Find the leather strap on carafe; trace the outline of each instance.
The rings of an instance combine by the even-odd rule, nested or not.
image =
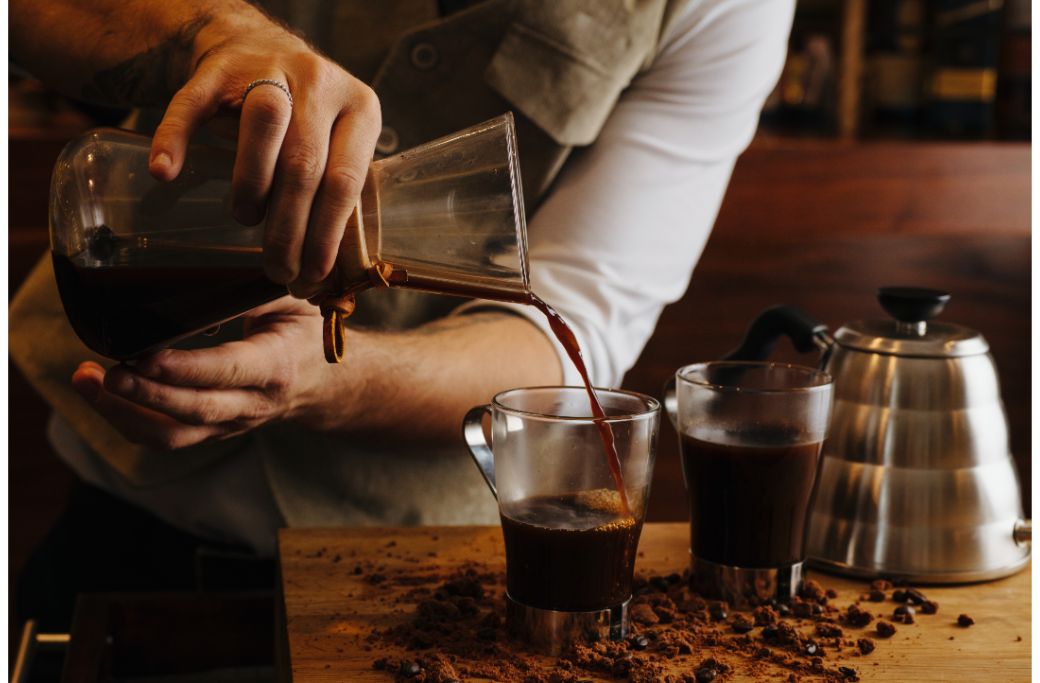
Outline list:
[[[392,266],[387,263],[372,261],[366,239],[366,229],[362,216],[362,201],[360,197],[346,227],[335,268],[331,278],[333,285],[330,290],[335,293],[318,296],[318,304],[323,317],[323,337],[324,355],[329,364],[341,363],[345,354],[345,321],[356,308],[355,292],[372,287],[388,287]]]
[[[356,306],[355,292],[352,291],[338,296],[327,296],[322,299],[319,305],[323,318],[323,342],[326,361],[331,364],[341,363],[345,355],[345,321],[352,313]],[[393,270],[390,263],[379,262],[366,271],[365,275],[368,280],[368,286],[377,287],[389,287],[389,277]]]

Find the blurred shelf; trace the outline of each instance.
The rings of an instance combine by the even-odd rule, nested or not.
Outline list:
[[[990,139],[1029,140],[1031,134],[1030,103],[1031,77],[1031,15],[1028,0],[798,0],[788,56],[779,84],[767,101],[760,127],[771,134],[857,139]]]

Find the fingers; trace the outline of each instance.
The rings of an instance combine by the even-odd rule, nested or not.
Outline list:
[[[318,108],[311,98],[299,98],[296,104],[276,166],[276,174],[264,234],[264,267],[268,278],[277,283],[287,285],[298,277],[303,246],[314,196],[322,179],[328,155],[328,148],[334,114]]]
[[[200,124],[215,114],[224,95],[221,80],[215,69],[200,69],[172,98],[154,135],[150,155],[149,171],[159,180],[171,180],[177,177],[183,165],[190,138]]]
[[[379,121],[366,112],[343,115],[336,122],[332,130],[329,152],[324,174],[312,208],[303,248],[299,276],[290,286],[290,291],[297,297],[306,298],[317,292],[321,283],[330,273],[335,262],[346,225],[364,186],[375,143],[379,133]]]
[[[136,368],[137,373],[143,377],[171,385],[186,387],[244,389],[269,387],[277,378],[272,379],[272,366],[280,365],[277,358],[272,358],[272,350],[269,346],[257,344],[251,341],[236,341],[209,348],[190,350],[164,350],[138,361]]]
[[[131,442],[139,443],[158,450],[170,450],[190,446],[222,435],[227,429],[211,425],[201,426],[184,424],[172,418],[126,400],[107,391],[104,386],[105,371],[95,363],[82,363],[72,376],[72,384],[100,415],[108,421]]]
[[[135,407],[143,407],[172,418],[186,425],[203,426],[215,426],[233,422],[243,426],[270,416],[274,409],[260,392],[246,389],[204,389],[169,385],[143,377],[126,366],[115,366],[105,375],[103,388],[113,395],[132,403]]]
[[[250,91],[242,106],[237,149],[232,181],[232,205],[235,218],[245,225],[256,225],[263,217],[266,200],[271,188],[276,166],[292,113],[290,102],[283,92],[274,86],[260,85]]]

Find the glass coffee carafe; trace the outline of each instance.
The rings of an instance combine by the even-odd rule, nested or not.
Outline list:
[[[82,342],[101,355],[124,361],[167,346],[287,294],[286,288],[265,278],[262,262],[263,223],[249,228],[236,222],[231,215],[231,181],[234,151],[194,145],[179,176],[171,182],[157,181],[147,171],[151,138],[118,129],[96,129],[66,146],[51,177],[50,238],[56,279],[67,316]],[[403,287],[477,298],[527,302],[530,297],[524,212],[513,118],[508,114],[371,164],[362,196],[349,222],[336,265],[317,300],[348,302],[353,293],[375,286]],[[349,314],[350,306],[340,303],[321,308],[326,316],[326,355],[331,362],[342,356],[341,337],[330,355],[329,330]]]

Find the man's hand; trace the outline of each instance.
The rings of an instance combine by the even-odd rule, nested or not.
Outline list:
[[[309,298],[332,269],[347,222],[363,186],[381,126],[380,108],[375,92],[243,0],[195,0],[188,2],[157,0],[13,0],[10,7],[12,56],[20,65],[72,96],[114,106],[167,106],[165,116],[157,129],[150,156],[150,172],[162,181],[175,178],[181,170],[190,136],[203,122],[225,114],[240,115],[237,152],[232,181],[234,214],[240,222],[252,226],[267,218],[264,249],[266,274],[300,298]],[[276,86],[258,85],[242,100],[247,85],[263,78],[286,84],[295,104]]]
[[[248,313],[245,339],[207,349],[187,351],[165,350],[141,360],[132,367],[118,364],[106,373],[97,363],[83,362],[71,378],[75,388],[130,441],[163,451],[236,435],[273,420],[297,419],[306,424],[332,369],[324,360],[317,340],[321,338],[321,318],[315,307],[287,297]]]
[[[347,433],[353,438],[436,443],[457,439],[463,414],[471,407],[510,387],[558,384],[561,377],[560,362],[545,334],[525,319],[497,312],[477,313],[438,320],[409,331],[392,333],[347,329],[347,361],[339,365],[326,364],[320,342],[322,320],[315,307],[287,297],[249,313],[246,338],[209,349],[161,351],[130,366],[119,365],[106,372],[94,362],[83,363],[72,376],[73,385],[99,413],[121,431],[127,439],[163,451],[240,434],[271,421],[288,420],[317,431]]]
[[[318,292],[317,285],[331,273],[347,221],[361,193],[381,125],[379,102],[373,90],[334,63],[312,51],[305,42],[251,9],[247,13],[221,12],[199,30],[195,38],[191,73],[172,99],[153,139],[149,170],[160,180],[172,180],[181,170],[190,137],[200,124],[222,112],[241,108],[237,150],[232,182],[234,217],[245,225],[256,225],[267,216],[264,250],[266,275],[276,283],[289,285],[293,295],[304,299]],[[269,84],[257,85],[241,100],[247,86],[260,78],[286,84],[294,102],[280,88]]]

